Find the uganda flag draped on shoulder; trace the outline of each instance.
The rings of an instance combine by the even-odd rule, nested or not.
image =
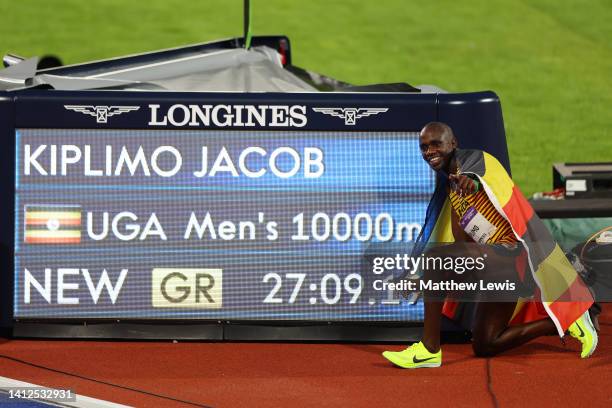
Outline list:
[[[519,299],[511,324],[519,324],[550,317],[557,328],[559,335],[563,336],[568,327],[590,307],[593,302],[592,295],[534,210],[496,158],[483,151],[457,149],[455,154],[460,174],[476,175],[488,197],[498,212],[509,221],[515,235],[526,250],[528,258],[528,265],[537,286],[533,299]],[[424,226],[415,246],[416,251],[422,252],[427,243],[447,243],[454,242],[451,224],[451,208],[447,192],[448,182],[446,178],[438,174],[434,193],[428,207]],[[455,305],[447,302],[443,312],[450,318],[454,317]]]

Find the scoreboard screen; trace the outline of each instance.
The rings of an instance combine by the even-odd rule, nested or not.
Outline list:
[[[401,301],[372,283],[394,278],[371,270],[370,255],[377,253],[393,254],[407,251],[419,233],[434,184],[434,175],[420,156],[417,132],[411,131],[276,129],[165,128],[145,129],[105,128],[101,125],[95,128],[15,127],[14,265],[14,318],[189,319],[207,320],[310,321],[422,321],[422,304]],[[98,124],[110,119],[111,112],[97,108],[90,119]],[[150,117],[148,125],[173,118]]]

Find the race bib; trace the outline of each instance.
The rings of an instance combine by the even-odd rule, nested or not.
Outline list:
[[[460,219],[460,224],[463,229],[476,243],[485,244],[493,235],[498,228],[490,222],[471,205]]]

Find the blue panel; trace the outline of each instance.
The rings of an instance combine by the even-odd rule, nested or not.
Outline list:
[[[374,275],[369,261],[375,254],[408,253],[419,231],[434,181],[433,173],[420,156],[417,132],[232,131],[210,130],[133,130],[19,129],[16,133],[17,174],[15,316],[21,318],[96,318],[351,321],[419,321],[422,317],[422,304],[384,304],[394,294],[373,287],[375,281],[392,278],[392,274]]]

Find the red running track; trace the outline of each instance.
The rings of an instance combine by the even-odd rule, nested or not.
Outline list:
[[[0,376],[57,388],[70,388],[83,395],[138,407],[188,407],[193,406],[228,407],[430,407],[444,406],[465,407],[514,407],[521,406],[554,407],[565,406],[612,407],[612,310],[607,310],[600,320],[601,328],[599,347],[593,357],[585,360],[579,359],[579,344],[571,338],[565,348],[556,337],[541,338],[515,350],[491,359],[474,358],[468,344],[443,346],[443,367],[434,369],[404,370],[392,367],[379,354],[386,349],[402,349],[397,345],[261,343],[187,343],[153,342],[5,340],[0,345]]]

